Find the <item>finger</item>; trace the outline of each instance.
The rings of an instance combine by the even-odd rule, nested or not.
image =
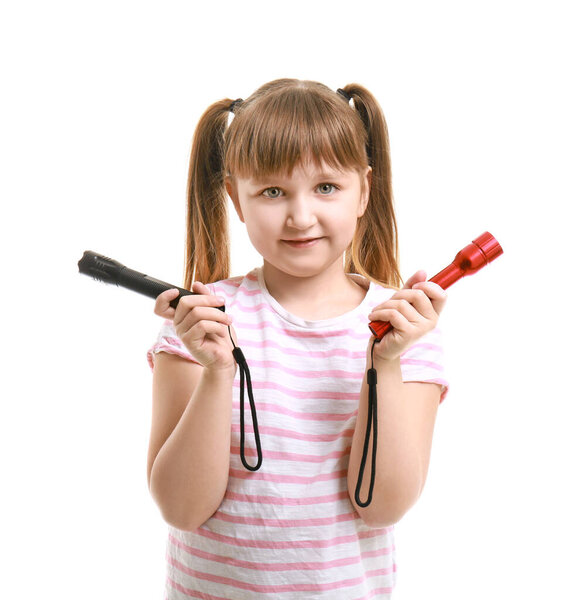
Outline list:
[[[421,316],[427,319],[435,319],[437,315],[431,300],[424,290],[419,287],[416,287],[409,290],[401,290],[395,294],[392,300],[401,298],[410,303],[418,312]],[[420,283],[415,285],[420,286],[425,284]]]
[[[166,290],[157,296],[154,309],[155,314],[164,318],[173,319],[175,313],[175,309],[170,306],[170,302],[179,295],[179,290],[174,288]]]
[[[232,317],[224,312],[212,307],[202,306],[193,306],[185,315],[181,316],[179,312],[179,304],[174,321],[174,325],[178,334],[182,334],[190,329],[199,322],[208,322],[217,323],[224,327],[229,326],[232,322]]]
[[[415,324],[419,322],[425,317],[406,299],[400,298],[402,299],[394,299],[389,301],[382,306],[374,310],[369,316],[369,320],[382,321],[387,321],[391,322],[389,318],[399,313],[405,320],[402,330],[405,330],[405,326],[408,324]]]
[[[369,316],[370,320],[386,322],[390,323],[393,328],[399,332],[404,333],[410,330],[414,325],[405,316],[401,311],[395,308],[392,308],[374,312]]]
[[[180,323],[193,308],[198,307],[218,307],[214,309],[219,313],[224,312],[216,309],[224,305],[224,299],[211,295],[206,295],[197,293],[193,295],[186,295],[181,297],[177,306],[174,321],[176,324]]]
[[[440,314],[446,303],[447,299],[447,292],[440,286],[434,282],[428,281],[429,282],[420,283],[415,286],[415,289],[423,291],[429,298],[434,309],[437,314]]]
[[[224,339],[228,338],[228,329],[226,324],[216,322],[207,320],[202,320],[197,322],[184,333],[182,331],[181,335],[184,340],[188,338],[199,343],[204,337],[212,338],[216,337],[220,339]]]
[[[427,318],[433,318],[435,315],[430,300],[424,291],[420,289],[401,289],[394,294],[389,300],[376,307],[376,309],[387,308],[391,308],[395,307],[394,303],[401,300],[406,302],[413,306],[416,311]],[[404,314],[408,317],[408,312]]]
[[[193,291],[199,294],[204,294],[208,295],[212,294],[211,290],[204,284],[202,282],[196,281],[192,284],[192,291]]]
[[[404,287],[401,289],[411,289],[415,283],[422,282],[426,280],[426,273],[424,270],[420,270],[415,273],[406,281]]]

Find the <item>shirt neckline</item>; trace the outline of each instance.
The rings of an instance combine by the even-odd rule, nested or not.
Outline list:
[[[257,277],[259,287],[264,298],[274,311],[285,320],[300,327],[310,329],[318,329],[334,327],[344,324],[348,326],[348,320],[363,315],[366,320],[366,316],[370,311],[371,297],[375,290],[374,285],[366,278],[358,273],[347,274],[351,279],[365,289],[366,293],[361,303],[352,310],[332,318],[317,320],[310,320],[304,319],[286,310],[269,292],[266,286],[262,267],[257,267],[254,271]]]

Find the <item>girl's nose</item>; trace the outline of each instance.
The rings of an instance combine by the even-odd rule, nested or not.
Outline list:
[[[288,214],[286,224],[290,227],[303,230],[303,229],[307,229],[316,224],[317,220],[312,201],[308,198],[297,196],[288,204]]]

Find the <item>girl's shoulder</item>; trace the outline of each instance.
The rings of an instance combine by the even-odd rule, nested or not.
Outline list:
[[[372,308],[390,299],[399,290],[396,288],[388,288],[376,282],[363,278],[365,282],[361,285],[367,285],[367,296],[369,304]],[[354,277],[363,277],[358,275],[357,275]]]
[[[243,295],[248,296],[260,293],[258,270],[259,269],[255,268],[245,275],[236,276],[206,284],[213,294],[222,297],[226,299],[226,304],[229,305],[239,296]]]

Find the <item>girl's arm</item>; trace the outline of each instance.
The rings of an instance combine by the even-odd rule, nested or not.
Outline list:
[[[369,316],[370,320],[388,321],[393,327],[376,345],[371,337],[366,355],[368,368],[371,364],[370,355],[373,350],[373,364],[377,371],[377,405],[378,433],[375,482],[371,504],[365,507],[358,506],[355,501],[355,489],[362,456],[367,421],[369,388],[367,381],[367,368],[363,379],[356,425],[352,443],[347,479],[351,502],[366,524],[375,527],[384,527],[396,523],[416,501],[422,492],[428,469],[434,425],[442,387],[432,383],[403,383],[399,356],[426,333],[434,328],[447,299],[447,293],[435,282],[426,282],[426,272],[421,270],[410,277],[403,288],[394,294],[391,299],[376,307]],[[371,453],[369,449],[359,497],[362,502],[367,500],[370,481]]]
[[[366,508],[358,507],[355,502],[355,490],[362,454],[367,421],[368,389],[366,373],[362,383],[359,408],[348,468],[348,489],[353,505],[365,523],[373,527],[385,527],[396,523],[417,500],[423,490],[429,464],[433,432],[441,390],[439,384],[403,382],[398,358],[377,366],[377,401],[378,434],[376,474],[372,501]],[[367,498],[370,480],[371,452],[369,452],[363,477],[360,498],[363,502]]]
[[[204,523],[217,509],[223,499],[228,481],[232,403],[232,385],[234,378],[234,367],[224,370],[211,370],[171,354],[161,352],[154,355],[153,386],[153,408],[152,425],[148,455],[148,479],[150,491],[166,522],[179,529],[192,530]]]

